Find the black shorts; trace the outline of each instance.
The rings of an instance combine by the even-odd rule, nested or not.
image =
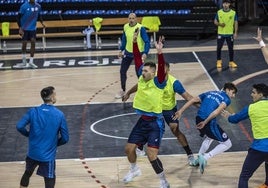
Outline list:
[[[37,174],[43,177],[50,178],[55,178],[55,160],[46,162],[42,162],[38,161],[35,160],[30,158],[31,157],[26,157],[26,170],[32,172],[33,172],[38,165]]]
[[[22,41],[29,41],[33,39],[35,40],[36,38],[36,30],[31,31],[33,30],[30,31],[28,30],[24,30],[24,35],[22,37]]]
[[[150,147],[159,148],[162,138],[163,135],[165,130],[164,129],[165,127],[163,119],[145,120],[141,118],[140,118],[136,124],[133,128],[128,139],[128,143],[132,143],[138,145],[145,145],[147,142],[148,147]]]
[[[213,119],[201,129],[199,129],[200,133],[200,136],[203,137],[205,135],[210,138],[221,142],[224,142],[229,139],[228,136],[221,128],[217,123],[216,119]],[[196,125],[204,120],[197,116],[196,119]]]
[[[162,113],[167,124],[169,125],[171,123],[175,123],[179,124],[179,122],[176,118],[175,120],[172,119],[177,110],[177,108],[175,107],[171,110],[163,110]]]

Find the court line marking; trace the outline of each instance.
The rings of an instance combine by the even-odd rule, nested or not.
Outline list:
[[[260,71],[249,74],[239,78],[233,81],[233,83],[237,85],[242,83],[243,82],[247,80],[263,74],[268,73],[268,67],[267,69]]]
[[[118,57],[114,54],[118,54],[118,50],[110,50],[106,51],[102,50],[100,51],[76,51],[71,53],[69,52],[46,52],[48,53],[36,52],[35,54],[35,58],[39,59],[41,58],[45,58],[50,57],[48,58],[61,57],[77,57],[98,56],[105,56],[105,55]],[[164,53],[170,53],[175,52],[173,53],[184,52],[190,52],[195,51],[202,52],[213,51],[215,50],[215,46],[196,46],[192,47],[172,47],[164,48]],[[259,44],[238,44],[234,46],[234,49],[239,50],[255,49],[259,49]],[[8,60],[18,60],[18,54],[2,54],[2,59],[3,61]],[[154,49],[150,49],[150,54],[154,54],[158,52]],[[223,51],[227,50],[226,46],[223,46]]]
[[[212,78],[207,71],[202,62],[199,58],[195,52],[196,51],[192,51],[192,52],[196,59],[203,69],[203,70],[206,74],[209,79],[216,89],[217,90],[219,90],[218,86],[217,86]]]
[[[102,133],[96,130],[95,127],[98,123],[111,119],[120,117],[124,116],[133,115],[138,115],[134,112],[132,113],[128,113],[122,114],[111,116],[105,118],[99,119],[101,120],[96,121],[90,125],[90,130],[96,134],[102,136],[112,138],[118,139],[122,139],[127,140],[128,138],[129,137],[114,136]],[[174,140],[178,138],[173,137],[168,137],[166,138],[162,138],[162,140]]]

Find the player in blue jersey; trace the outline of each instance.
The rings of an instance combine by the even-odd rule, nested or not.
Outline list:
[[[53,105],[56,101],[56,93],[54,87],[50,86],[41,90],[40,95],[44,102],[41,106],[31,108],[21,119],[17,124],[16,128],[20,133],[28,138],[28,151],[26,159],[26,168],[20,182],[20,188],[28,187],[30,178],[34,171],[37,166],[38,166],[37,174],[44,177],[45,187],[48,188],[54,188],[56,179],[55,174],[55,162],[57,146],[59,146],[67,143],[69,139],[68,129],[65,117],[63,113]]]
[[[252,126],[252,130],[254,139],[249,149],[240,174],[238,188],[248,188],[248,182],[250,178],[251,178],[253,174],[262,163],[265,162],[265,166],[266,178],[265,183],[258,188],[268,188],[268,86],[263,83],[258,84],[254,84],[252,91],[251,96],[254,102],[248,106],[244,107],[239,113],[231,114],[227,111],[223,111],[222,113],[224,117],[228,118],[228,121],[232,123],[237,123],[241,121],[249,118],[251,122]]]
[[[22,63],[15,65],[16,67],[27,68],[29,67],[34,68],[38,68],[38,66],[34,64],[33,60],[34,58],[35,49],[36,37],[36,28],[37,20],[40,20],[41,23],[45,28],[41,15],[40,16],[41,8],[40,4],[36,3],[35,0],[29,0],[29,2],[27,1],[21,5],[18,15],[18,19],[17,21],[19,28],[19,34],[21,35],[22,39]],[[30,54],[30,58],[29,63],[27,63],[26,56],[27,42],[30,41],[31,43]]]
[[[193,104],[200,103],[200,107],[197,113],[196,120],[196,125],[200,132],[200,136],[205,137],[205,138],[199,150],[198,154],[198,158],[196,161],[196,165],[199,164],[200,172],[203,173],[208,160],[214,156],[222,153],[230,148],[232,144],[228,136],[218,124],[216,118],[226,107],[230,105],[231,101],[231,98],[235,97],[237,90],[236,86],[232,83],[225,83],[223,90],[219,91],[210,91],[203,93],[196,97],[194,97],[190,100],[182,107],[175,113],[173,119],[179,119],[184,111],[188,108]],[[207,153],[208,148],[215,139],[219,144],[213,149]]]

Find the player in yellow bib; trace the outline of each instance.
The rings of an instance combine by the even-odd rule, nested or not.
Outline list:
[[[138,84],[133,87],[123,96],[122,100],[126,101],[132,93],[136,92],[133,103],[133,108],[140,117],[136,124],[133,128],[129,136],[128,141],[125,147],[125,151],[129,162],[130,162],[130,170],[125,176],[123,180],[126,183],[132,181],[134,177],[141,175],[141,171],[135,162],[137,161],[136,148],[140,145],[145,145],[147,142],[147,155],[153,169],[159,178],[160,180],[160,188],[169,188],[170,186],[166,179],[162,163],[158,157],[158,153],[163,134],[165,130],[165,126],[162,111],[162,102],[164,90],[163,90],[166,85],[165,74],[165,63],[162,51],[163,45],[161,36],[159,40],[155,45],[158,55],[158,65],[157,74],[155,77],[156,69],[156,64],[152,62],[147,62],[143,64],[141,55],[139,51],[136,38],[137,32],[135,32],[133,46],[133,50],[135,66],[139,76]]]
[[[232,68],[237,68],[237,64],[234,61],[234,48],[233,50],[234,45],[234,41],[237,37],[238,29],[238,18],[236,12],[230,8],[231,1],[229,0],[223,0],[223,8],[218,11],[216,15],[214,20],[214,24],[218,27],[217,48],[217,58],[216,67],[218,68],[222,68],[221,50],[225,41],[227,42],[228,49],[229,53],[229,67]]]

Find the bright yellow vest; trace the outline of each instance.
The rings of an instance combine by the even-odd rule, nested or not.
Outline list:
[[[225,27],[222,27],[218,26],[218,34],[227,35],[232,35],[234,32],[234,25],[236,12],[233,10],[231,10],[227,12],[224,12],[222,9],[218,11],[218,15],[219,23],[225,23]]]
[[[173,88],[173,84],[176,80],[176,78],[170,75],[168,75],[168,78],[166,87],[164,88],[163,101],[163,110],[172,110],[176,105],[175,93]]]
[[[134,26],[133,27],[129,26],[129,23],[128,23],[124,25],[124,30],[126,37],[126,45],[125,49],[129,52],[132,53],[133,51],[133,36],[136,29],[137,28],[141,28],[142,26],[142,25],[138,23]],[[145,45],[143,40],[140,35],[140,32],[139,32],[137,40],[138,47],[140,52],[143,52],[144,50],[144,45]]]
[[[261,100],[257,102],[250,105],[249,106],[249,115],[251,122],[252,126],[252,130],[254,139],[259,139],[268,138],[268,100]]]
[[[141,110],[145,112],[160,114],[162,113],[162,105],[163,89],[158,88],[155,84],[154,82],[154,78],[148,81],[146,83],[141,75],[138,81],[138,89],[136,93],[134,98],[133,107],[136,109]]]

